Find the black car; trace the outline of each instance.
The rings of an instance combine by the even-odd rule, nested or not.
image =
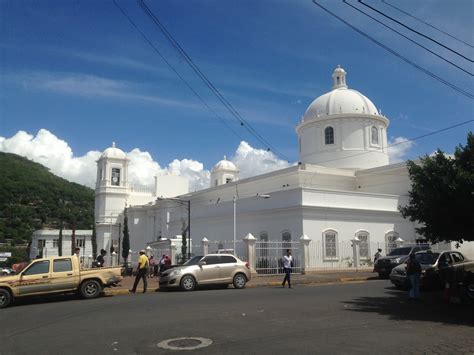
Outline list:
[[[445,259],[450,257],[450,251],[440,252],[433,252],[430,250],[416,252],[415,258],[419,261],[422,270],[421,275],[421,287],[424,289],[437,289],[442,287],[439,271],[439,265],[443,263]],[[406,262],[394,268],[390,275],[390,280],[397,288],[404,289],[408,289],[408,280],[406,270]]]
[[[377,261],[374,266],[374,272],[377,272],[380,278],[388,278],[393,268],[401,264],[405,263],[408,258],[410,254],[415,253],[419,251],[426,250],[430,249],[430,246],[426,244],[418,244],[416,245],[410,245],[397,248],[392,250],[388,255],[384,257],[380,257]]]

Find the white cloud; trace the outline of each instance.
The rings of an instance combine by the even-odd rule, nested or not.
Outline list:
[[[291,164],[283,160],[278,159],[273,153],[265,150],[252,148],[247,142],[243,141],[240,144],[232,161],[240,169],[240,178],[245,178],[258,175],[285,168],[291,166]]]
[[[407,152],[414,146],[415,142],[403,137],[395,137],[390,140],[388,148],[389,159],[390,163],[396,163],[401,162],[406,160],[405,156],[409,153]]]
[[[0,137],[0,151],[18,154],[43,165],[50,169],[52,173],[71,181],[94,188],[96,179],[96,162],[100,156],[101,152],[94,150],[88,152],[82,156],[74,156],[71,148],[66,141],[62,140],[46,129],[40,129],[36,136],[20,130],[10,138]],[[170,173],[188,178],[191,191],[200,190],[209,187],[210,173],[201,162],[185,158],[181,160],[175,159],[166,167],[162,167],[158,162],[154,160],[150,153],[142,151],[136,147],[126,154],[130,160],[129,167],[129,180],[133,185],[153,186],[155,175],[164,175]],[[240,177],[245,178],[288,167],[290,164],[275,157],[273,153],[251,147],[248,143],[242,141],[236,151],[233,161],[240,169]]]

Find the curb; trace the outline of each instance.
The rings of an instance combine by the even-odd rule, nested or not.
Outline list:
[[[322,280],[318,281],[312,280],[299,280],[292,283],[295,285],[329,285],[341,283],[346,283],[361,282],[368,281],[369,277],[346,277],[344,278],[339,278],[331,280]],[[247,284],[246,288],[269,287],[281,286],[281,281],[270,281],[268,282],[259,283],[253,284]],[[106,296],[130,294],[129,289],[119,288],[109,289],[104,290],[104,293]],[[157,288],[150,292],[154,292],[159,289]],[[138,294],[142,292],[137,291]]]

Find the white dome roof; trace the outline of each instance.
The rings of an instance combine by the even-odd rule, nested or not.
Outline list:
[[[108,148],[101,154],[101,158],[110,158],[121,159],[125,159],[127,158],[125,153],[120,149],[115,147],[115,142],[113,142],[112,145],[113,146]]]
[[[219,170],[234,171],[238,171],[237,167],[232,162],[227,160],[225,156],[224,155],[224,159],[220,161],[213,167],[212,171],[214,172]]]
[[[346,73],[343,68],[337,67],[333,73],[333,90],[317,98],[310,104],[303,117],[303,121],[306,121],[320,117],[341,114],[361,114],[380,115],[374,104],[365,96],[356,90],[348,89],[346,83]]]

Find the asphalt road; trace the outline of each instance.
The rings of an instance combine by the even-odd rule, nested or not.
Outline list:
[[[11,308],[0,310],[0,354],[93,354],[178,353],[160,348],[157,344],[167,339],[182,337],[201,337],[213,340],[210,346],[184,353],[215,354],[365,354],[388,353],[419,354],[423,353],[474,354],[474,305],[449,305],[442,302],[439,293],[425,293],[423,302],[408,301],[404,292],[393,289],[388,281],[369,281],[367,282],[312,286],[300,286],[290,290],[277,287],[265,287],[240,290],[201,290],[189,293],[177,292],[156,292],[123,296],[113,296],[87,301],[68,296],[29,300]],[[171,343],[178,346],[199,344],[191,341],[185,343]]]

